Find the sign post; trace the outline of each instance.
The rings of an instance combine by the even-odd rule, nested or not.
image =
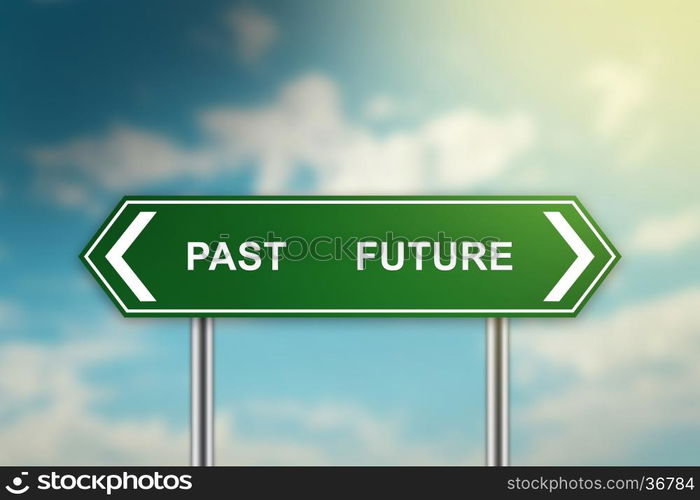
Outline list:
[[[191,323],[191,466],[214,466],[214,445],[213,384],[214,320],[210,318],[192,318]]]
[[[486,328],[486,381],[486,465],[491,466],[505,466],[509,465],[509,355],[509,318],[488,318]]]
[[[192,318],[192,464],[205,466],[213,463],[212,383],[213,317],[258,316],[406,316],[487,318],[487,422],[488,464],[508,465],[508,317],[576,316],[621,256],[574,196],[503,196],[499,197],[125,197],[82,252],[81,259],[124,316],[187,317]]]

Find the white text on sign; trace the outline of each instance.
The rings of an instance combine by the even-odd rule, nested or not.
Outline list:
[[[424,260],[424,254],[433,246],[433,266],[440,271],[450,271],[458,268],[465,271],[470,269],[470,262],[480,270],[505,271],[511,271],[514,267],[510,264],[504,264],[503,261],[511,258],[511,253],[500,250],[512,248],[512,242],[491,242],[489,246],[490,252],[486,258],[486,244],[479,242],[462,242],[460,246],[455,242],[450,242],[447,254],[443,257],[440,253],[440,242],[414,241],[405,243],[398,241],[398,246],[393,248],[394,262],[390,263],[388,243],[382,242],[378,245],[376,241],[366,241],[357,243],[357,270],[366,270],[366,260],[376,258],[378,253],[374,250],[378,248],[382,267],[389,271],[397,271],[403,268],[405,261],[405,245],[415,253],[415,270],[423,270]]]
[[[245,241],[238,246],[238,254],[242,257],[235,262],[227,242],[218,242],[214,251],[213,256],[209,258],[211,250],[210,245],[204,242],[187,242],[187,271],[194,271],[196,261],[209,261],[208,270],[213,271],[220,265],[226,265],[230,271],[237,271],[236,262],[241,270],[248,271],[254,271],[260,269],[262,265],[261,246],[259,243],[252,241]],[[279,254],[280,248],[286,247],[287,242],[269,242],[265,241],[262,246],[271,249],[271,270],[276,272],[279,268]]]
[[[497,241],[489,243],[487,252],[487,245],[481,242],[449,242],[446,254],[441,254],[441,244],[437,242],[420,241],[398,242],[390,247],[386,241],[361,241],[357,243],[356,269],[360,271],[366,270],[368,260],[379,260],[383,269],[389,271],[397,271],[405,267],[412,254],[415,263],[409,265],[421,272],[430,260],[434,268],[440,271],[463,270],[477,269],[483,271],[513,271],[513,266],[508,262],[512,254],[506,250],[512,249],[512,242]],[[222,265],[231,270],[255,271],[263,267],[263,248],[271,248],[269,270],[279,271],[280,249],[286,247],[288,243],[276,241],[266,242],[245,241],[238,246],[237,253],[239,258],[234,258],[227,242],[218,242],[211,245],[205,242],[187,242],[187,271],[194,271],[196,262],[201,261],[208,271],[213,271]],[[426,255],[432,250],[432,259],[427,259]]]

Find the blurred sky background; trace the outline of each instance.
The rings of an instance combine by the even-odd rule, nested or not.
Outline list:
[[[189,328],[187,320],[124,319],[81,264],[77,255],[124,194],[576,194],[622,253],[623,259],[577,319],[514,320],[512,324],[512,464],[700,464],[700,308],[699,92],[700,7],[693,1],[336,1],[318,0],[242,3],[227,1],[9,0],[0,9],[0,464],[188,464]],[[217,459],[219,464],[482,464],[484,459],[484,321],[476,319],[350,319],[218,319],[216,354]]]

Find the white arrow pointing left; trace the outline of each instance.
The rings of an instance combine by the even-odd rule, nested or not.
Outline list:
[[[155,216],[156,212],[145,212],[140,212],[116,242],[112,248],[106,253],[106,259],[114,268],[118,274],[141,302],[154,302],[157,301],[126,262],[123,257],[126,252],[150,221]]]

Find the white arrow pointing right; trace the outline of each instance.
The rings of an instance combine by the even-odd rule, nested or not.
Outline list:
[[[106,259],[114,268],[127,285],[141,302],[155,302],[156,300],[143,283],[137,276],[132,269],[126,262],[123,257],[126,252],[150,221],[155,216],[156,212],[149,212],[145,211],[139,213],[119,238],[114,245],[106,254]]]
[[[594,258],[593,254],[578,235],[573,229],[560,212],[544,212],[545,215],[575,253],[577,258],[549,293],[544,300],[546,302],[559,302],[585,270]]]

